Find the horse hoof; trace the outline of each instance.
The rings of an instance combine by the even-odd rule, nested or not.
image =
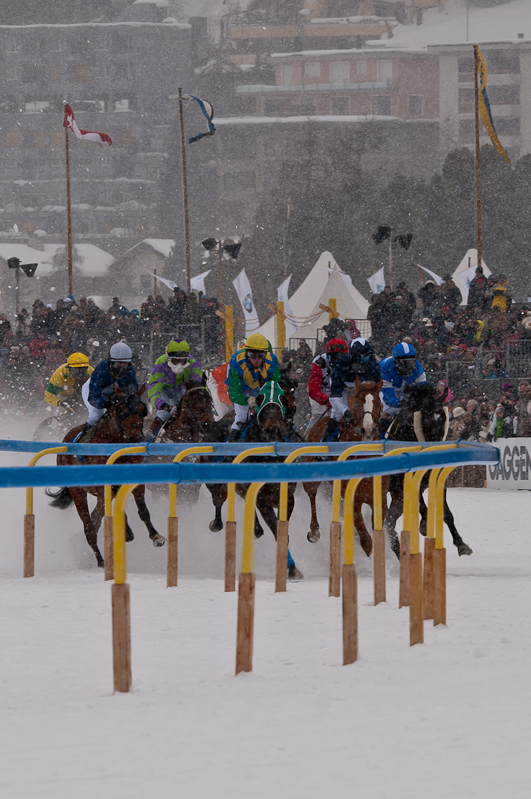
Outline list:
[[[264,530],[261,528],[255,528],[254,536],[256,540],[257,539],[261,538],[264,534]]]
[[[166,542],[166,538],[162,536],[158,533],[156,536],[152,538],[153,544],[156,548],[164,546]]]
[[[459,556],[466,555],[470,555],[474,552],[473,551],[466,543],[462,542],[458,545],[457,549]]]
[[[126,542],[130,542],[134,540],[134,534],[132,530],[131,529],[127,529],[126,532],[126,536],[125,538]]]
[[[303,579],[303,575],[301,571],[294,565],[290,565],[288,568],[288,579],[291,581],[299,581]]]
[[[104,562],[102,558],[100,557],[101,558],[97,559],[97,566],[100,568],[104,568]]]
[[[307,540],[311,543],[315,543],[319,541],[320,539],[320,530],[315,530],[317,531],[311,531],[307,533]]]
[[[398,559],[399,561],[400,559],[400,542],[397,536],[395,536],[390,539],[390,547]]]
[[[218,523],[214,520],[209,523],[209,530],[213,532],[220,532],[223,528],[223,523]]]

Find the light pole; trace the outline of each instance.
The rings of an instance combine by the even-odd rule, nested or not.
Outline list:
[[[224,250],[232,259],[236,260],[240,252],[242,246],[242,242],[228,243],[223,244],[223,241],[211,237],[202,241],[202,246],[211,254],[217,253],[218,262],[218,288],[220,305],[223,305],[222,299],[221,278],[221,263]]]
[[[20,259],[13,257],[7,260],[8,267],[15,270],[15,276],[16,316],[18,317],[20,310],[20,290],[19,283],[20,269],[29,277],[33,277],[38,266],[38,263],[26,264],[21,264]]]

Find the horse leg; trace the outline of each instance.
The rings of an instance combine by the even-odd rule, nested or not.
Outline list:
[[[95,533],[97,534],[101,526],[101,522],[103,518],[105,511],[104,498],[104,494],[103,490],[96,493],[97,500],[96,505],[93,510],[91,514],[91,519]]]
[[[264,535],[264,531],[262,526],[258,518],[258,516],[255,512],[254,533],[255,540],[260,538]],[[276,526],[275,528],[274,534],[276,538]]]
[[[392,475],[389,487],[391,495],[391,503],[385,515],[383,527],[388,537],[391,548],[398,558],[400,558],[400,543],[396,531],[396,523],[403,511],[403,501],[404,497],[403,488],[403,481],[398,481],[394,480]]]
[[[222,511],[222,507],[227,497],[227,486],[223,484],[206,485],[210,492],[215,509],[215,517],[209,524],[209,529],[213,532],[220,532],[223,528]]]
[[[443,514],[444,522],[448,527],[452,536],[453,542],[457,549],[459,556],[472,554],[473,551],[470,546],[465,543],[456,528],[453,515],[447,503],[446,492],[446,487],[444,493],[444,507]]]
[[[354,502],[354,522],[355,528],[359,534],[360,544],[367,557],[371,557],[373,544],[372,543],[372,538],[366,528],[363,517],[362,510],[362,506],[364,501],[362,497],[356,495]]]
[[[138,514],[148,530],[149,536],[155,547],[162,547],[166,542],[166,538],[158,533],[152,524],[150,514],[145,501],[145,485],[138,485],[133,491],[133,493],[137,507]]]
[[[104,567],[104,562],[102,556],[97,544],[97,531],[94,527],[88,505],[87,498],[87,492],[81,488],[69,488],[70,492],[80,518],[83,524],[85,536],[88,544],[94,552],[97,562],[98,567]]]
[[[309,483],[304,483],[303,487],[309,498],[311,507],[311,513],[310,530],[307,535],[308,541],[312,543],[319,541],[320,537],[320,531],[316,508],[316,496],[320,483],[313,482]]]

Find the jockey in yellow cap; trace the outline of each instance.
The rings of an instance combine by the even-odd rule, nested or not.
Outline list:
[[[248,337],[243,348],[234,354],[229,363],[228,377],[226,381],[229,391],[229,398],[233,402],[235,411],[235,419],[230,432],[229,441],[238,441],[243,427],[249,418],[249,397],[256,397],[265,383],[271,380],[278,382],[281,376],[277,358],[271,349],[270,343],[262,334],[256,333]]]
[[[44,395],[44,401],[53,407],[70,405],[69,401],[72,396],[80,392],[81,387],[91,375],[94,370],[90,365],[88,357],[82,353],[76,352],[69,356],[66,363],[57,368],[51,377]]]

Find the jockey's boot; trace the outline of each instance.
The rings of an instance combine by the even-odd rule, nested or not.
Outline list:
[[[385,438],[388,430],[391,425],[393,418],[388,413],[384,412],[380,417],[378,424],[379,432],[381,438]]]
[[[93,425],[90,425],[86,422],[77,437],[76,443],[88,443],[88,442],[92,436],[93,430]]]
[[[338,430],[340,424],[337,420],[330,418],[321,440],[322,441],[327,441],[332,436],[334,432]]]
[[[152,422],[151,421],[150,429],[152,433],[156,436],[159,430],[163,423],[163,422],[159,417],[155,416]]]

